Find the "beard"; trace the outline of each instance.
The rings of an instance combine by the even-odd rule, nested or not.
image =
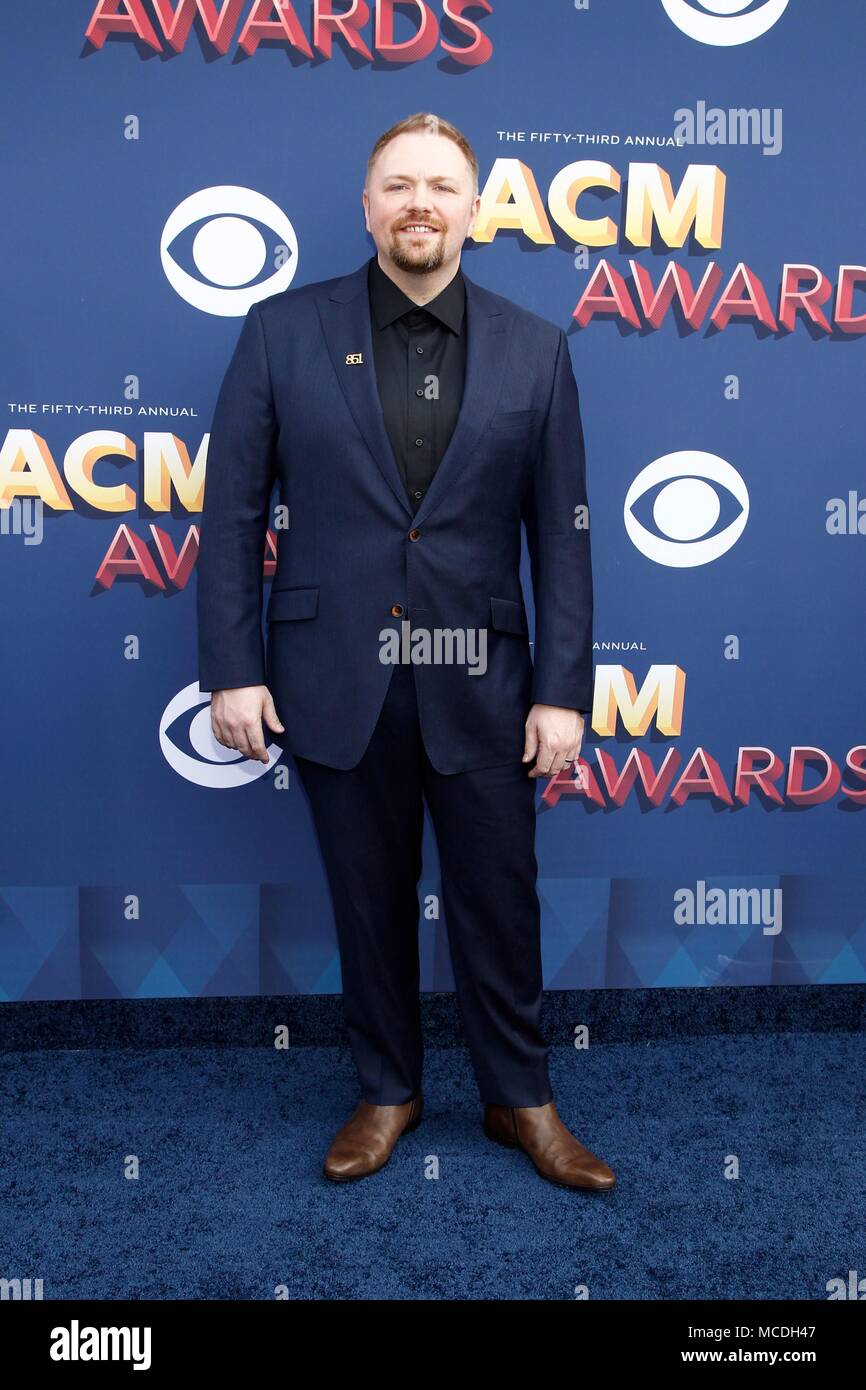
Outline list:
[[[434,272],[440,268],[444,260],[445,238],[443,230],[438,229],[433,237],[426,237],[422,241],[413,241],[400,230],[392,234],[389,251],[392,261],[396,267],[406,272],[424,274]]]

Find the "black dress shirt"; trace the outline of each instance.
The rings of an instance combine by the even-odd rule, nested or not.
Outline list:
[[[413,515],[426,492],[450,440],[462,400],[466,364],[465,285],[460,267],[446,287],[423,307],[417,306],[380,267],[374,254],[367,268],[376,379],[386,428],[403,480]]]

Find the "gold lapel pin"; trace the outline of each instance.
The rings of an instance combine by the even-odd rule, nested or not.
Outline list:
[[[348,353],[345,360],[347,365],[363,364],[363,356],[362,352]]]

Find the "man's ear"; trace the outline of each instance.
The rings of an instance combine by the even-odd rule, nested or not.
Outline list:
[[[475,205],[472,212],[466,234],[467,239],[471,236],[480,210],[481,199],[480,195],[476,195],[474,202]]]

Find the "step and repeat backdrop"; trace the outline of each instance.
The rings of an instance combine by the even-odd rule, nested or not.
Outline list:
[[[271,293],[351,271],[375,253],[360,205],[366,160],[378,135],[403,116],[429,110],[463,129],[479,156],[481,211],[461,261],[466,275],[565,328],[581,397],[593,533],[595,693],[580,765],[536,790],[545,977],[548,988],[839,982],[866,980],[866,677],[863,574],[866,551],[866,195],[864,191],[866,8],[861,0],[370,0],[47,0],[4,7],[3,427],[0,478],[4,743],[0,897],[0,999],[13,1000],[337,992],[341,982],[329,894],[302,784],[276,744],[269,766],[243,760],[211,740],[208,697],[196,684],[195,574],[211,415],[248,306]],[[419,905],[423,989],[453,988],[434,839],[428,821]],[[277,496],[263,560],[266,599],[282,534]]]

